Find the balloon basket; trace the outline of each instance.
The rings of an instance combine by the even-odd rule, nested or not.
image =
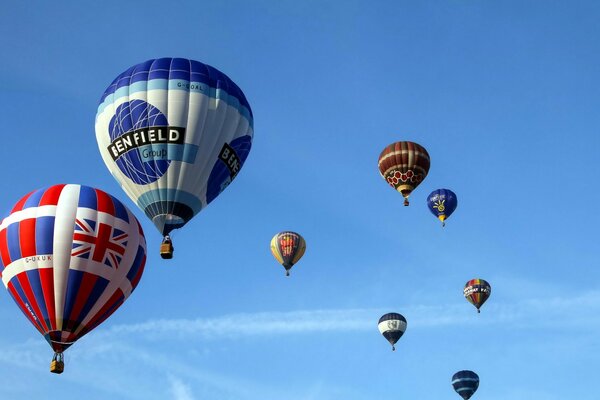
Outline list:
[[[60,361],[52,361],[50,365],[50,372],[52,373],[59,374],[63,373],[64,369],[64,362]]]
[[[61,353],[55,353],[55,354],[50,364],[50,372],[52,373],[59,374],[63,373],[64,369],[64,365],[63,356]]]
[[[170,242],[166,243],[162,243],[160,247],[160,256],[164,259],[170,259],[173,257],[173,253],[174,249],[172,244],[173,243]]]

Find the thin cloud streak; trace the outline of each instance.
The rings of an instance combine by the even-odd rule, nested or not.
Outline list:
[[[388,309],[321,310],[228,315],[216,318],[196,319],[159,320],[102,329],[86,338],[85,349],[74,348],[69,355],[70,362],[79,366],[64,377],[69,381],[92,386],[103,393],[133,400],[168,397],[178,400],[197,400],[197,397],[246,400],[261,398],[267,400],[285,397],[294,400],[345,398],[361,399],[366,397],[359,393],[340,395],[342,388],[316,382],[291,396],[286,393],[287,388],[262,384],[237,376],[228,376],[202,369],[191,363],[156,349],[150,351],[136,345],[138,339],[160,337],[167,333],[170,337],[216,339],[233,332],[238,336],[256,337],[280,334],[322,334],[351,331],[356,333],[376,331],[376,321]],[[579,323],[589,325],[595,323],[589,316],[600,312],[600,291],[591,291],[575,297],[565,298],[558,297],[536,298],[510,304],[486,304],[485,318],[473,318],[474,309],[468,304],[459,303],[443,306],[420,305],[399,307],[398,311],[408,316],[411,329],[427,330],[445,326],[455,326],[471,323],[494,325],[510,323],[511,329],[518,327],[525,329],[552,326],[556,328],[556,319],[571,329]],[[43,373],[47,374],[49,352],[43,340],[29,340],[23,344],[7,346],[0,353],[1,362],[35,372],[43,365]],[[108,374],[103,368],[106,364],[122,366]],[[128,391],[129,385],[148,388],[145,392]],[[162,378],[165,365],[169,366],[170,376]],[[130,372],[145,370],[145,376]],[[96,377],[90,381],[89,374]],[[136,343],[130,341],[133,336]]]
[[[141,323],[115,326],[103,333],[112,335],[137,333],[151,336],[160,336],[168,333],[172,336],[185,337],[192,335],[197,338],[209,339],[227,336],[258,336],[284,334],[299,334],[372,331],[377,323],[379,316],[390,310],[384,309],[334,309],[332,310],[308,310],[285,312],[266,312],[228,315],[214,318],[180,319],[166,319],[152,320]],[[569,320],[571,325],[579,323],[589,324],[589,314],[600,312],[600,291],[592,291],[576,297],[568,298],[557,297],[528,299],[518,303],[498,305],[490,305],[485,308],[487,318],[477,323],[493,324],[510,322],[520,326],[537,327],[552,323],[554,319],[560,316],[564,321]],[[441,306],[423,305],[401,307],[397,310],[406,316],[410,316],[410,324],[412,329],[431,328],[443,326],[471,324],[474,309],[466,303]]]

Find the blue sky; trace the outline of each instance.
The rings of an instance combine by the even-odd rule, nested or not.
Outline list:
[[[600,293],[597,250],[597,217],[600,83],[597,23],[600,5],[593,1],[301,1],[280,1],[64,2],[10,3],[0,13],[0,105],[3,128],[0,210],[7,210],[28,191],[57,183],[79,183],[97,187],[118,197],[136,213],[145,230],[149,251],[147,268],[136,291],[112,317],[66,352],[66,371],[59,376],[47,372],[52,349],[20,313],[8,293],[0,295],[0,397],[4,399],[45,399],[52,393],[66,399],[284,400],[363,400],[377,398],[459,399],[449,383],[455,371],[471,368],[482,380],[473,399],[514,400],[596,399],[595,382],[600,362]],[[175,236],[176,257],[167,263],[158,257],[159,233],[121,190],[102,163],[95,140],[94,119],[99,98],[114,77],[133,64],[152,58],[174,56],[196,59],[224,71],[243,89],[253,110],[255,133],[252,152],[234,184]],[[379,175],[376,160],[383,147],[397,140],[413,140],[428,148],[432,164],[429,176],[412,195],[409,209]],[[269,252],[269,241],[276,232],[291,229],[306,237],[307,253],[288,278]],[[443,230],[425,207],[426,194],[442,186],[456,191],[460,205]],[[377,319],[386,311],[404,314],[409,325],[394,354],[377,329]],[[464,283],[475,276],[490,281],[493,294],[479,316],[461,295]]]

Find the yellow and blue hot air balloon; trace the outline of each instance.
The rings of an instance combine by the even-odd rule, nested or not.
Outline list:
[[[242,167],[250,151],[253,137],[253,114],[242,90],[228,77],[217,69],[197,61],[180,58],[159,58],[137,64],[118,75],[105,91],[100,100],[95,125],[98,146],[106,166],[125,191],[165,237],[161,251],[162,258],[172,258],[170,232],[183,226],[218,196],[235,178]]]
[[[282,264],[286,271],[286,276],[290,276],[290,271],[293,265],[297,263],[304,254],[306,249],[306,243],[303,237],[299,233],[288,231],[284,231],[277,234],[272,238],[270,246],[272,254],[280,264]]]
[[[442,222],[442,226],[445,226],[445,220],[450,217],[457,207],[457,197],[455,193],[449,189],[437,189],[430,193],[427,199],[427,204],[429,209],[432,213],[435,216]]]

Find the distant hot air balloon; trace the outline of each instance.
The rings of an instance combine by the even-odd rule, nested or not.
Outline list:
[[[448,189],[437,189],[430,193],[427,199],[427,204],[429,209],[432,213],[435,216],[442,222],[442,226],[445,226],[445,221],[455,210],[457,206],[457,197],[455,193]]]
[[[467,300],[477,308],[477,312],[480,313],[480,307],[484,304],[491,294],[491,288],[490,284],[486,281],[482,279],[472,279],[465,284],[464,291],[464,295]]]
[[[379,320],[378,324],[378,328],[380,332],[389,342],[392,346],[392,350],[395,351],[395,343],[401,338],[405,331],[407,326],[407,322],[405,318],[400,314],[396,313],[389,313],[382,316]]]
[[[5,286],[23,313],[48,342],[55,352],[50,372],[61,373],[64,367],[63,352],[76,341],[104,321],[126,300],[136,287],[142,275],[146,258],[146,244],[142,229],[134,214],[115,198],[101,190],[79,185],[56,185],[29,193],[16,203],[9,215],[0,223],[0,256],[2,267],[0,275]]]
[[[475,372],[467,370],[463,370],[458,372],[453,375],[452,380],[452,384],[455,390],[464,400],[468,400],[475,392],[479,385],[479,377]]]
[[[306,248],[306,243],[303,237],[297,233],[289,231],[285,231],[277,234],[271,239],[271,252],[278,262],[283,265],[286,271],[286,276],[289,276],[291,267],[297,263],[300,258],[304,255]]]
[[[430,158],[428,153],[425,148],[416,143],[408,141],[400,141],[392,144],[386,147],[380,154],[378,164],[381,176],[387,181],[389,185],[401,193],[404,198],[404,205],[408,207],[409,203],[408,198],[413,190],[421,183],[428,173],[430,165]]]
[[[149,60],[134,66],[117,76],[101,97],[95,124],[97,142],[105,164],[127,194],[149,218],[164,237],[161,253],[162,258],[171,258],[173,251],[170,232],[183,226],[218,196],[235,178],[242,167],[250,151],[253,135],[253,115],[249,104],[240,88],[229,78],[217,69],[197,61],[180,58],[162,58]]]

